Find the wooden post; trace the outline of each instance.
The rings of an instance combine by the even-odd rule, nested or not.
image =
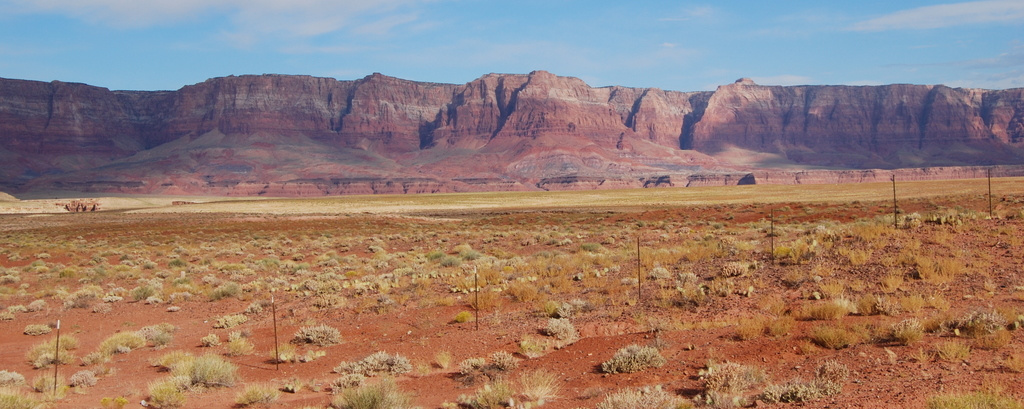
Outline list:
[[[993,210],[992,187],[991,181],[992,175],[992,171],[991,167],[987,169],[988,183],[988,196],[989,208],[990,218],[994,218]]]
[[[60,331],[60,320],[57,320],[56,329],[56,337],[54,359],[54,363],[53,392],[55,398],[57,391],[57,387],[58,367],[60,362],[59,357]]]
[[[278,336],[278,332],[276,316],[276,304],[275,299],[272,293],[271,303],[274,329],[275,353],[275,367],[279,372],[280,362],[279,345]]]
[[[894,229],[898,229],[898,210],[897,203],[896,190],[895,173],[891,177],[892,182],[893,194],[893,205],[894,225]]]
[[[770,209],[770,231],[769,235],[770,239],[770,260],[772,265],[776,264],[775,263],[774,248],[775,248],[774,243],[774,236],[775,238],[774,229],[774,209]]]
[[[637,302],[638,306],[641,302],[642,298],[641,288],[642,278],[641,249],[640,244],[640,238],[638,235],[637,240],[637,277],[638,281],[637,288],[637,293],[638,297]]]
[[[475,285],[474,283],[475,297],[474,309],[475,317],[475,328],[477,332],[479,329],[479,292],[480,290],[478,276],[478,270],[475,265],[473,268],[474,269]]]

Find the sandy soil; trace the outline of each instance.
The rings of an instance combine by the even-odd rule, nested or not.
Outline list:
[[[975,194],[963,196],[933,196],[901,202],[902,214],[978,210],[961,226],[926,224],[898,230],[881,227],[881,237],[865,242],[851,225],[877,225],[891,209],[886,201],[816,202],[788,201],[776,204],[778,245],[799,241],[825,229],[841,232],[835,242],[800,264],[773,263],[765,233],[768,225],[763,205],[703,203],[677,207],[632,206],[535,210],[470,211],[426,206],[407,214],[292,215],[218,212],[213,214],[109,213],[0,217],[0,265],[21,278],[3,285],[2,307],[44,299],[49,306],[41,312],[16,312],[11,320],[0,321],[0,369],[19,372],[29,379],[52,375],[53,368],[33,369],[24,356],[32,346],[56,335],[23,336],[24,325],[62,322],[62,334],[79,338],[78,357],[86,355],[112,334],[165,322],[178,327],[169,346],[147,347],[114,357],[106,366],[112,371],[91,388],[73,388],[52,407],[99,408],[102,397],[126,396],[132,408],[148,397],[148,383],[168,376],[149,363],[171,350],[223,354],[224,347],[201,348],[198,340],[210,333],[247,332],[257,351],[252,355],[226,358],[239,367],[239,386],[188,393],[187,408],[231,407],[244,385],[302,379],[308,386],[297,393],[285,393],[268,407],[326,407],[332,398],[330,384],[339,375],[331,371],[341,361],[356,360],[379,350],[404,355],[416,369],[396,379],[419,407],[436,408],[476,392],[486,381],[467,382],[456,372],[459,361],[500,351],[516,352],[520,366],[504,376],[513,381],[522,373],[539,368],[558,375],[560,392],[543,407],[561,409],[594,407],[609,394],[625,388],[658,384],[682,398],[694,399],[705,391],[700,372],[709,362],[737,362],[761,368],[769,379],[745,393],[748,404],[762,406],[756,395],[766,384],[813,378],[815,368],[827,360],[840,361],[852,371],[840,394],[805,403],[776,406],[865,408],[921,407],[935,394],[996,389],[1019,400],[1024,397],[1024,378],[1005,363],[1024,347],[1021,331],[1012,331],[1008,343],[993,349],[974,348],[967,359],[947,360],[933,356],[938,345],[954,340],[973,345],[979,341],[942,331],[926,334],[921,341],[904,347],[878,336],[836,351],[812,344],[810,331],[821,324],[860,326],[875,336],[900,320],[960,316],[978,309],[1024,312],[1024,264],[1020,256],[1024,234],[1024,196],[1003,194],[996,203],[997,219],[987,219],[987,199]],[[417,256],[436,250],[455,257],[457,244],[468,244],[484,256],[476,263],[520,257],[533,263],[546,257],[582,254],[581,243],[600,243],[611,264],[610,280],[569,280],[576,272],[590,277],[601,266],[587,266],[541,278],[539,298],[525,303],[509,295],[506,284],[523,275],[540,275],[534,264],[505,271],[497,305],[481,311],[480,322],[453,323],[456,313],[472,310],[470,294],[450,291],[451,283],[438,277],[419,292],[408,279],[389,291],[340,290],[341,306],[317,309],[314,296],[299,290],[306,277],[286,272],[289,256],[302,253],[316,275],[328,270],[316,263],[330,251],[343,261],[341,271],[359,270],[358,278],[367,278],[365,266],[383,258],[371,248],[423,262],[415,265],[440,274],[459,274]],[[199,292],[192,300],[149,305],[126,296],[106,313],[91,312],[98,300],[86,308],[64,308],[60,297],[93,283],[108,291],[137,287],[140,280],[167,271],[165,295],[183,269],[198,289],[211,289],[201,281],[267,282],[276,276],[288,283],[275,291],[279,339],[286,343],[299,327],[323,323],[342,330],[342,344],[320,348],[327,355],[308,363],[273,364],[274,328],[269,308],[233,329],[212,329],[215,318],[244,311],[251,302],[270,298],[268,285],[251,286],[237,296],[211,302]],[[849,300],[866,295],[940,297],[949,303],[886,315],[849,315],[835,321],[798,320],[785,335],[739,340],[736,336],[741,317],[775,317],[764,305],[773,299],[785,306],[779,314],[795,316],[802,306],[812,304],[829,282],[842,283]],[[690,309],[672,305],[676,281],[645,278],[639,301],[625,281],[637,273],[631,252],[640,236],[644,272],[661,265],[674,275],[691,272],[709,286],[726,262],[758,262],[756,271],[735,278],[736,290]],[[518,343],[527,336],[546,340],[543,301],[585,300],[593,307],[572,317],[581,339],[533,359],[522,354]],[[631,374],[602,374],[599,366],[620,348],[633,343],[659,346],[667,365]],[[915,267],[898,262],[904,254],[952,255],[963,261],[962,271],[947,283],[914,279]],[[680,258],[669,264],[659,264],[668,251],[711,238],[736,245],[737,252],[695,261]],[[263,240],[276,240],[279,270],[255,271]],[[857,265],[839,254],[840,249],[870,249],[869,261]],[[881,280],[892,273],[904,279],[893,292],[882,291]],[[394,274],[403,257],[379,265],[375,274]],[[451,365],[444,369],[436,363],[439,351],[451,353]],[[67,364],[58,368],[64,378],[85,367]],[[63,275],[45,266],[74,266],[76,272]],[[109,271],[101,277],[87,272],[100,265]],[[381,293],[398,302],[381,307]],[[187,260],[187,267],[171,267],[170,260]],[[549,238],[570,238],[571,245],[553,243]],[[140,267],[139,259],[153,260],[154,268]],[[749,296],[739,291],[749,286],[755,289]]]

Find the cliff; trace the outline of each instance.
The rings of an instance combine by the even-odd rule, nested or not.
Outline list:
[[[1024,89],[990,91],[919,85],[765,87],[744,79],[710,92],[676,92],[651,88],[591,87],[578,79],[538,71],[528,74],[490,74],[463,85],[414,82],[375,74],[351,82],[305,76],[262,75],[217,78],[173,91],[117,91],[81,84],[0,79],[0,188],[10,191],[54,189],[130,193],[263,195],[284,196],[365,193],[450,192],[488,190],[572,189],[762,183],[773,178],[757,176],[756,170],[775,167],[807,169],[817,166],[845,169],[1024,164]],[[832,180],[823,176],[803,176],[804,180]]]

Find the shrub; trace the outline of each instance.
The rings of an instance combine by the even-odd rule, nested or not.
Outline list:
[[[220,356],[208,354],[195,359],[188,369],[187,373],[191,385],[207,387],[228,386],[233,386],[237,378],[237,367],[233,364],[223,360]]]
[[[765,319],[761,317],[748,317],[746,318],[741,318],[736,327],[736,339],[743,341],[749,340],[757,338],[766,331],[766,326]]]
[[[467,311],[461,311],[454,316],[453,322],[458,323],[463,323],[468,322],[471,318],[472,320],[473,315],[471,312]]]
[[[27,309],[30,312],[36,312],[44,310],[47,306],[47,304],[44,300],[38,299],[28,304]]]
[[[1024,405],[1010,397],[990,392],[979,392],[964,394],[950,394],[934,396],[928,399],[927,404],[927,409],[970,409],[977,408],[1000,409],[1023,409]]]
[[[227,282],[218,286],[209,292],[209,299],[212,301],[216,301],[224,298],[233,297],[237,296],[241,291],[241,287],[238,283],[232,282]]]
[[[174,377],[168,378],[150,383],[148,387],[149,397],[148,402],[150,406],[160,409],[170,409],[182,407],[185,403],[185,396],[180,384]]]
[[[145,300],[150,297],[155,295],[159,292],[155,287],[148,285],[145,285],[133,288],[130,293],[134,301],[141,301]]]
[[[1000,329],[1005,329],[1008,323],[1004,316],[995,311],[990,311],[976,310],[950,323],[952,327],[958,334],[974,338],[991,334]]]
[[[363,374],[350,373],[348,374],[344,374],[333,381],[331,384],[332,391],[336,394],[343,390],[361,386],[366,378]]]
[[[459,396],[459,402],[464,406],[477,409],[494,409],[506,407],[513,396],[511,385],[504,381],[500,381],[492,383],[486,384],[478,390],[474,396]]]
[[[24,334],[34,336],[42,335],[50,333],[52,330],[48,325],[38,324],[28,324],[24,330]]]
[[[16,387],[24,385],[26,381],[24,376],[16,372],[9,371],[5,370],[0,370],[0,388],[5,387]]]
[[[240,336],[230,337],[226,347],[227,350],[226,355],[233,357],[248,355],[250,355],[254,352],[255,348],[254,344],[247,338]]]
[[[792,402],[804,402],[835,395],[841,392],[842,387],[849,375],[848,367],[832,360],[825,362],[816,369],[814,380],[808,382],[797,379],[781,385],[768,385],[760,398],[767,403]]]
[[[923,338],[924,332],[923,327],[919,321],[915,319],[907,319],[893,325],[890,330],[891,338],[900,345],[909,345],[919,341]]]
[[[633,344],[618,350],[610,360],[602,363],[601,368],[603,372],[610,373],[631,373],[641,371],[653,367],[660,367],[667,362],[657,349],[652,347]]]
[[[398,375],[406,373],[412,370],[412,366],[408,359],[399,355],[390,355],[383,351],[379,351],[366,357],[359,361],[355,362],[343,362],[333,369],[334,371],[341,374],[348,373],[356,373],[371,377],[383,374],[388,375]]]
[[[220,345],[221,343],[220,339],[218,335],[213,333],[211,333],[205,336],[200,339],[200,345],[203,347],[211,347]]]
[[[37,369],[47,367],[55,362],[55,358],[56,338],[43,342],[32,347],[26,355],[29,362]],[[69,364],[75,360],[75,355],[70,351],[77,348],[78,343],[77,339],[71,336],[61,336],[58,354],[59,364]]]
[[[0,390],[0,407],[7,409],[35,409],[40,407],[41,403],[21,394],[14,390]]]
[[[87,387],[94,386],[97,382],[95,374],[93,371],[86,370],[82,370],[75,373],[69,378],[69,382],[70,386],[75,387]]]
[[[540,369],[522,373],[519,378],[519,384],[522,391],[521,393],[527,402],[536,402],[537,406],[541,406],[548,400],[557,398],[560,388],[558,381],[558,376],[553,373]]]
[[[217,318],[213,326],[215,328],[231,328],[242,324],[248,321],[248,317],[242,314],[234,314]]]
[[[322,324],[317,326],[303,327],[294,334],[292,342],[297,344],[308,343],[323,347],[337,344],[341,342],[341,338],[340,331],[327,325]]]
[[[799,314],[802,319],[809,320],[835,320],[847,315],[852,311],[851,306],[847,300],[837,299],[819,303],[804,305]]]
[[[189,371],[195,359],[192,355],[186,352],[177,350],[166,353],[166,354],[152,362],[152,365],[165,368],[176,375],[183,375]]]
[[[471,375],[477,372],[481,371],[485,368],[487,364],[484,358],[475,357],[473,358],[468,358],[460,362],[459,367],[459,371],[461,375]]]
[[[106,356],[123,353],[127,353],[133,350],[146,346],[146,339],[137,333],[123,332],[115,334],[102,341],[98,349],[100,353]]]
[[[548,341],[535,336],[524,336],[519,343],[520,352],[524,355],[530,358],[535,358],[544,355],[548,345]]]
[[[146,326],[135,332],[152,345],[157,347],[167,345],[171,341],[173,337],[172,333],[177,329],[174,325],[167,323],[162,323],[156,325]]]
[[[496,351],[491,356],[492,366],[499,371],[510,371],[518,367],[518,360],[512,353],[505,351]]]
[[[334,409],[406,409],[410,407],[411,398],[400,391],[394,381],[390,380],[385,380],[379,383],[346,390],[331,401],[330,407]]]
[[[692,407],[680,398],[671,394],[658,385],[653,387],[649,386],[641,388],[624,390],[607,396],[604,401],[598,404],[596,409],[677,409],[681,408]]]
[[[832,325],[822,325],[812,329],[810,336],[812,342],[822,347],[836,350],[845,348],[860,342],[860,336],[855,332],[849,329]]]
[[[128,398],[120,396],[116,398],[105,397],[100,400],[100,403],[103,408],[108,408],[121,409],[129,403]]]
[[[253,405],[268,405],[277,400],[280,396],[279,391],[273,386],[257,384],[249,385],[240,393],[235,397],[235,402],[238,406],[245,407]]]
[[[971,351],[969,346],[962,342],[958,341],[948,341],[937,344],[936,348],[936,352],[939,358],[948,361],[956,361],[963,360],[969,357]]]
[[[727,394],[733,394],[740,393],[763,381],[765,377],[764,372],[755,367],[731,362],[726,362],[721,364],[709,364],[703,374],[705,389],[709,391]]]
[[[579,338],[579,334],[573,324],[568,319],[562,318],[550,318],[545,329],[545,334],[552,336],[559,340],[570,342],[577,340]]]

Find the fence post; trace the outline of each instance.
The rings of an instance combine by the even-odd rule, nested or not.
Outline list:
[[[275,352],[275,367],[279,372],[280,360],[279,347],[278,334],[278,330],[276,316],[276,304],[275,299],[273,293],[272,296],[271,301],[273,320],[274,330]]]
[[[57,388],[58,367],[60,363],[59,355],[60,333],[60,320],[57,320],[56,329],[56,338],[54,356],[54,373],[53,378],[54,382],[53,389],[54,398],[56,398]]]
[[[893,197],[893,201],[894,229],[898,229],[898,210],[897,203],[896,188],[896,184],[895,173],[891,177],[892,183]]]

